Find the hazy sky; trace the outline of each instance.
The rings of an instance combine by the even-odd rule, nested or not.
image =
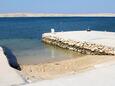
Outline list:
[[[115,13],[115,0],[0,0],[0,13],[9,12],[29,12],[44,13]]]

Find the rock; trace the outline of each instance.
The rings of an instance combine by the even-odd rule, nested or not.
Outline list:
[[[75,51],[79,52],[83,54],[90,54],[93,55],[91,54],[96,55],[115,55],[115,49],[113,48],[112,48],[105,46],[93,43],[91,43],[83,41],[76,41],[59,38],[54,35],[50,35],[52,36],[43,36],[43,40],[42,41],[46,43],[55,45],[60,47],[63,48]]]

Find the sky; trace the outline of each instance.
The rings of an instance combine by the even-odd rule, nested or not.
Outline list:
[[[25,12],[34,13],[115,13],[115,0],[0,0],[0,13],[14,13],[19,12],[23,13],[21,12],[27,13]]]

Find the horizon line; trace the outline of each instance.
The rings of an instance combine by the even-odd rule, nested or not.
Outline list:
[[[0,13],[0,17],[115,17],[115,13],[39,13],[25,12],[15,12],[13,13]]]

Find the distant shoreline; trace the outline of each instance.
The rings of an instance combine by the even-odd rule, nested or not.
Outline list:
[[[115,17],[115,14],[113,13],[99,13],[85,14],[64,14],[58,13],[60,14],[54,13],[0,13],[0,17]]]

